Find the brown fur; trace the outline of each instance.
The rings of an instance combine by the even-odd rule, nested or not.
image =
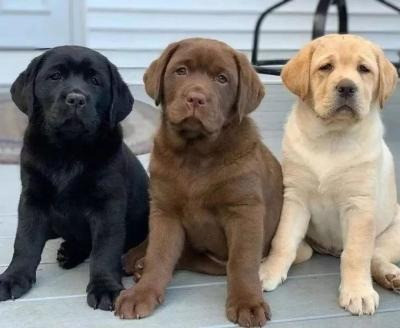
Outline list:
[[[123,318],[139,318],[149,315],[164,298],[164,292],[175,267],[213,274],[228,274],[227,317],[243,326],[262,326],[269,318],[269,309],[263,298],[258,272],[261,258],[268,253],[271,240],[279,220],[282,202],[282,178],[280,164],[263,144],[251,119],[245,116],[258,106],[264,95],[263,86],[246,58],[221,42],[203,39],[189,39],[170,45],[159,59],[152,63],[144,78],[148,94],[163,105],[163,119],[155,140],[150,165],[151,187],[151,205],[149,242],[144,263],[135,249],[126,256],[125,265],[126,271],[135,272],[141,270],[138,284],[121,294],[116,305],[116,314]],[[198,108],[188,105],[187,100],[192,91],[205,96],[206,106]],[[225,74],[228,83],[218,83],[219,74]],[[187,74],[182,76],[177,73],[182,65],[186,66]]]

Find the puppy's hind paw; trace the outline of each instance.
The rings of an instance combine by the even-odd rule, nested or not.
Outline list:
[[[286,280],[287,276],[287,274],[282,273],[278,272],[275,270],[270,270],[271,266],[266,262],[265,262],[261,264],[259,271],[259,276],[262,283],[263,292],[264,291],[272,291],[274,290]]]
[[[72,242],[65,241],[60,244],[57,254],[57,259],[59,266],[65,269],[70,269],[75,267],[84,261],[89,255],[89,250],[82,249],[75,246]]]

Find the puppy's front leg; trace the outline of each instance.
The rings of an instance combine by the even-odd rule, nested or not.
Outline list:
[[[41,259],[41,255],[46,241],[50,238],[51,230],[49,225],[47,216],[39,209],[29,204],[29,199],[26,195],[22,194],[20,199],[19,210],[19,215],[17,232],[14,245],[14,252],[12,260],[9,266],[4,273],[0,275],[0,301],[4,301],[8,299],[15,299],[20,297],[28,291],[36,281],[36,271]]]
[[[357,207],[353,207],[342,213],[342,221],[344,241],[344,249],[341,256],[341,279],[339,303],[344,308],[350,312],[357,315],[368,314],[373,314],[379,303],[379,296],[373,288],[370,269],[375,237],[375,229],[374,210],[361,209]],[[368,203],[374,202],[372,200]]]
[[[116,200],[109,200],[104,206],[101,212],[94,212],[89,219],[92,237],[92,249],[90,257],[90,280],[87,289],[87,304],[95,309],[99,309],[109,311],[113,309],[114,300],[123,288],[121,281],[122,273],[121,260],[125,239],[125,219],[124,203]]]
[[[258,270],[262,255],[263,245],[263,223],[265,212],[263,206],[240,206],[234,209],[234,214],[226,219],[225,228],[229,252],[227,267],[228,295],[226,307],[226,311],[228,319],[244,327],[263,326],[270,317],[270,313],[268,304],[264,302],[260,281],[258,275]]]
[[[281,218],[277,231],[273,239],[270,253],[264,262],[260,266],[259,274],[264,290],[269,291],[273,290],[286,279],[290,267],[296,258],[296,252],[307,231],[310,218],[309,211],[302,201],[285,195]]]
[[[116,302],[116,307],[115,314],[122,319],[138,319],[150,315],[158,304],[162,303],[164,297],[165,289],[171,278],[176,264],[182,252],[185,239],[185,233],[180,221],[164,211],[156,209],[153,202],[150,212],[150,217],[149,226],[150,230],[148,247],[146,252],[144,269],[140,281],[133,287],[122,292]]]

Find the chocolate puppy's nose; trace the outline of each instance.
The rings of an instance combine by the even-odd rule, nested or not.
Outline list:
[[[342,80],[337,84],[336,89],[340,97],[347,98],[353,97],[354,95],[357,91],[357,86],[351,80],[345,79],[343,80]]]
[[[81,108],[85,107],[86,103],[86,99],[85,96],[79,93],[71,92],[73,93],[69,93],[66,97],[66,99],[65,101],[68,106],[76,108]]]
[[[190,92],[189,92],[186,98],[186,102],[190,105],[189,106],[194,108],[198,107],[202,107],[205,105],[206,101],[206,97],[202,94],[198,92],[192,92],[194,91]]]

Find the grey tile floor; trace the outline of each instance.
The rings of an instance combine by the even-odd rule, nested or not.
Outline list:
[[[37,283],[30,292],[21,299],[0,303],[0,328],[71,328],[163,327],[180,327],[187,328],[198,327],[221,328],[234,326],[225,319],[224,308],[226,293],[226,278],[184,272],[177,272],[167,291],[165,303],[150,317],[139,321],[121,321],[108,312],[93,310],[86,305],[85,289],[88,281],[88,263],[84,263],[72,270],[64,270],[58,267],[55,256],[60,240],[54,240],[47,243],[37,274]],[[339,261],[331,257],[314,255],[310,261],[293,267],[290,271],[288,280],[275,291],[264,294],[272,309],[273,315],[269,327],[290,328],[335,328],[339,327],[366,328],[372,327],[393,328],[400,328],[400,296],[376,286],[381,298],[379,309],[373,317],[355,317],[342,310],[337,303],[339,280]],[[0,273],[6,268],[11,258],[17,219],[16,212],[20,188],[18,165],[0,165]],[[268,86],[269,96],[254,115],[267,144],[279,156],[283,121],[293,102],[280,85]],[[395,155],[398,175],[400,175],[400,131],[400,92],[398,92],[384,113],[388,143]],[[126,287],[132,285],[131,278],[127,277],[123,280]],[[149,156],[142,156],[141,160],[146,165]]]

